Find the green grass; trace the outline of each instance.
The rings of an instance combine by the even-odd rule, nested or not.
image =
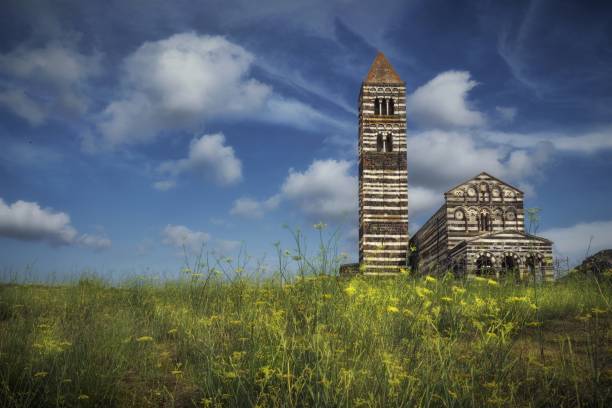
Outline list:
[[[0,407],[51,406],[325,406],[336,407],[373,406],[610,406],[612,399],[611,310],[612,283],[582,276],[541,286],[482,280],[456,281],[449,277],[433,279],[408,277],[342,279],[324,276],[298,279],[282,285],[275,279],[256,280],[237,277],[231,281],[219,277],[187,273],[184,281],[163,283],[139,280],[113,287],[90,277],[69,285],[0,285]]]

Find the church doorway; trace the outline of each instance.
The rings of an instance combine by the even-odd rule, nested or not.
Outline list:
[[[520,280],[520,271],[518,267],[518,263],[516,259],[513,255],[507,254],[502,258],[502,269],[505,275],[509,277],[513,276],[517,281]]]
[[[482,255],[477,259],[476,264],[476,274],[480,276],[485,275],[495,275],[495,272],[493,268],[493,263],[490,257],[485,255]]]
[[[525,264],[528,272],[528,276],[536,282],[542,282],[544,277],[543,263],[541,261],[538,257],[532,255],[528,257]]]

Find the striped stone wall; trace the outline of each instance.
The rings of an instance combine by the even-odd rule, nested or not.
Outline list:
[[[524,232],[524,223],[523,192],[485,173],[481,174],[445,193],[446,215],[448,222],[448,249],[450,250],[462,241],[469,239],[488,232],[497,232],[505,230],[513,230]],[[482,220],[488,216],[489,224],[488,228],[483,228]]]
[[[416,248],[416,252],[412,254],[411,266],[421,272],[428,272],[432,273],[440,269],[446,268],[447,260],[448,239],[447,222],[447,209],[445,203],[433,215],[414,235],[411,240],[411,245]]]
[[[474,238],[470,241],[465,241],[458,245],[449,252],[450,269],[459,275],[467,273],[487,275],[498,278],[505,274],[511,273],[516,278],[521,280],[534,278],[538,280],[551,280],[555,277],[552,262],[552,243],[545,239],[514,231],[503,231],[496,233],[490,233],[480,237]],[[490,271],[478,270],[478,259],[488,259],[492,265]],[[512,258],[512,268],[508,268],[505,258]]]
[[[416,247],[416,252],[412,254],[411,265],[421,273],[438,273],[452,270],[458,274],[483,272],[497,276],[501,273],[510,269],[521,279],[529,275],[537,276],[541,279],[553,279],[552,260],[552,243],[548,240],[525,233],[525,220],[523,202],[523,193],[518,189],[486,173],[481,173],[476,177],[453,188],[445,194],[445,202],[435,214],[416,232],[411,240],[411,245]]]
[[[365,273],[378,273],[397,272],[398,268],[406,265],[408,241],[408,205],[406,143],[406,104],[405,87],[403,83],[373,83],[363,82],[361,89],[359,100],[359,260]],[[375,113],[375,101],[377,97],[381,103],[393,100],[394,111],[392,115]]]

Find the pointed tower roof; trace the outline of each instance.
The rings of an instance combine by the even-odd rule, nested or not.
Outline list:
[[[404,83],[387,59],[383,53],[379,51],[371,66],[369,71],[364,81],[366,83]]]

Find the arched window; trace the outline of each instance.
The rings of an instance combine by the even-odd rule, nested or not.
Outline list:
[[[491,219],[489,214],[484,212],[479,215],[478,219],[479,229],[481,231],[491,231],[492,229]]]
[[[479,275],[493,275],[495,272],[493,268],[493,264],[492,260],[489,256],[485,255],[482,255],[477,259],[476,264],[476,274]]]
[[[394,101],[391,97],[389,100],[389,115],[394,115]]]
[[[516,229],[516,213],[511,209],[507,211],[506,212],[504,216],[504,229]]]
[[[377,137],[377,151],[379,152],[383,151],[383,136],[380,134],[378,134]]]
[[[455,211],[454,217],[457,222],[458,226],[460,226],[463,230],[467,231],[468,229],[467,218],[465,212],[461,209],[459,209]]]
[[[374,103],[374,113],[375,115],[379,115],[380,113],[380,101],[378,97],[376,97]]]
[[[490,188],[488,184],[484,183],[481,183],[479,187],[479,201],[484,202],[490,202],[491,195],[490,192]]]
[[[529,276],[536,282],[542,282],[544,279],[545,271],[544,264],[540,258],[535,254],[531,254],[526,260],[526,265]]]
[[[393,139],[391,134],[388,134],[386,137],[386,152],[392,152],[393,150]]]
[[[381,114],[383,115],[387,115],[387,101],[384,97],[382,100]]]

